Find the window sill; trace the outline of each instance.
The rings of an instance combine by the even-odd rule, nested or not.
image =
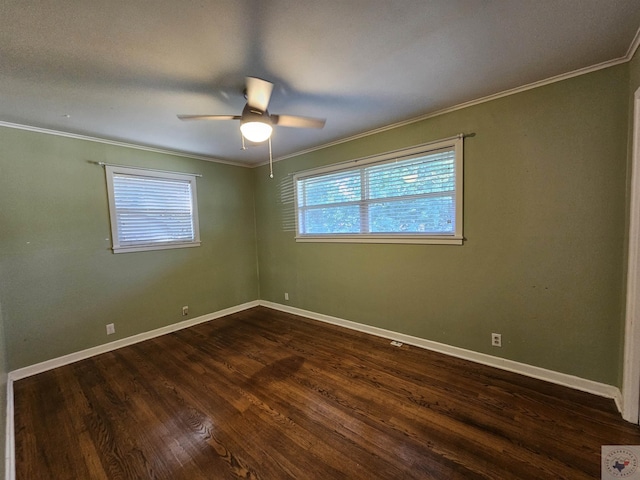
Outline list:
[[[388,244],[434,244],[463,245],[464,237],[448,236],[428,236],[404,235],[384,236],[372,235],[368,236],[364,235],[321,235],[314,236],[312,235],[296,236],[296,242],[320,243],[324,242],[331,243],[365,243]]]
[[[146,251],[161,250],[182,248],[199,247],[201,242],[197,242],[183,243],[175,243],[156,245],[140,245],[136,246],[116,247],[112,248],[114,254],[122,253],[139,252]]]

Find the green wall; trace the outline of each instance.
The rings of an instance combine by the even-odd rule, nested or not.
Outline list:
[[[378,327],[614,385],[620,385],[623,321],[627,138],[629,67],[625,64],[506,97],[275,163],[275,179],[269,180],[266,166],[256,169],[256,209],[261,298]],[[465,140],[464,203],[464,245],[383,245],[294,242],[291,173],[302,170],[444,138],[462,132],[476,135]],[[490,347],[490,332],[502,332],[503,348]],[[284,291],[290,294],[290,302],[284,302]]]
[[[249,169],[87,141],[0,127],[0,300],[6,345],[6,364],[0,363],[0,377],[11,370],[182,321],[181,305],[189,305],[191,318],[260,298],[615,385],[620,385],[623,329],[625,236],[630,89],[640,84],[640,62],[637,55],[633,62],[537,88],[275,163],[275,179],[269,179],[267,167]],[[462,132],[476,135],[465,140],[465,242],[464,246],[295,243],[291,173],[293,172],[440,139]],[[114,255],[111,250],[104,171],[94,161],[197,173],[202,247]],[[503,333],[503,348],[490,348],[490,332]],[[105,324],[115,322],[117,335],[106,337]]]
[[[182,321],[181,305],[190,305],[189,319],[260,298],[517,361],[612,385],[621,386],[624,322],[626,242],[633,94],[640,86],[640,53],[631,62],[333,146],[275,163],[275,179],[269,179],[267,167],[249,169],[118,146],[0,127],[0,433],[5,429],[6,372]],[[439,139],[462,132],[476,135],[465,140],[464,246],[295,243],[291,173]],[[114,255],[110,249],[110,233],[104,170],[92,163],[97,161],[203,174],[197,181],[202,247]],[[490,332],[503,334],[503,348],[490,348]],[[104,325],[115,322],[116,334],[107,338]],[[0,451],[4,451],[4,436],[0,434]],[[4,471],[4,455],[0,455],[0,471]]]
[[[185,320],[181,315],[181,306],[188,305],[191,318],[257,299],[259,295],[256,262],[256,245],[252,173],[250,169],[99,143],[0,127],[0,292],[7,347],[8,370],[12,370]],[[110,230],[104,169],[92,163],[97,161],[203,174],[197,182],[202,247],[121,254],[113,254],[110,248]],[[106,337],[105,325],[114,322],[116,335]]]

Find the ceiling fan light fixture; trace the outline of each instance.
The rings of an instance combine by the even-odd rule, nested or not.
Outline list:
[[[259,143],[264,141],[268,139],[271,135],[273,128],[271,124],[267,122],[263,121],[258,121],[252,120],[245,122],[241,123],[240,129],[244,137],[248,140],[255,143]]]
[[[270,138],[273,129],[271,119],[269,114],[267,111],[252,107],[247,104],[243,110],[241,120],[240,130],[245,139],[251,142],[260,143]]]

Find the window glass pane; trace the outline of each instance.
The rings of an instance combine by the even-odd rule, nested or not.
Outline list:
[[[359,171],[349,171],[330,174],[304,180],[302,189],[299,189],[300,201],[299,206],[325,205],[344,202],[357,201],[361,199],[361,179]]]
[[[439,192],[449,192],[455,190],[455,158],[453,150],[423,157],[368,167],[366,170],[369,192],[367,197],[372,199],[414,195]]]
[[[373,203],[369,205],[369,224],[371,233],[419,233],[423,234],[432,233],[453,233],[455,229],[455,211],[453,197],[447,196],[394,201],[379,203]]]
[[[347,206],[318,208],[309,209],[301,212],[302,218],[300,224],[304,226],[304,234],[360,233],[360,209],[358,205]]]

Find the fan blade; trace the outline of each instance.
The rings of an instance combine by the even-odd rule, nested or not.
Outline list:
[[[266,111],[268,106],[273,88],[273,83],[254,77],[246,77],[246,90],[247,104],[251,107],[256,108],[262,111]]]
[[[176,115],[179,119],[184,121],[197,120],[240,120],[242,116],[232,115]]]
[[[324,127],[326,120],[317,118],[297,116],[287,115],[271,115],[272,123],[279,126],[303,128],[316,128],[320,129]]]

